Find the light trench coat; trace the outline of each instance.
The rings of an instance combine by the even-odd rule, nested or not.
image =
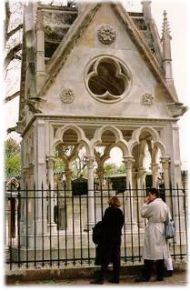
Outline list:
[[[167,218],[168,215],[170,215],[168,206],[166,204],[161,198],[156,198],[155,200],[148,204],[143,204],[141,211],[141,215],[143,218],[147,218],[147,224],[145,228],[144,239],[144,245],[143,258],[147,260],[157,260],[166,259],[170,256],[169,251],[169,246],[164,234],[164,222]]]

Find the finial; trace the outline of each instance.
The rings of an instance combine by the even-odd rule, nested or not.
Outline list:
[[[163,39],[167,38],[172,39],[171,35],[170,34],[170,28],[167,16],[167,14],[166,10],[164,10],[163,15],[164,19],[163,17],[162,33],[162,39]]]
[[[152,18],[151,11],[151,1],[149,0],[145,0],[141,1],[141,2],[143,10],[143,13],[146,20],[148,21]]]

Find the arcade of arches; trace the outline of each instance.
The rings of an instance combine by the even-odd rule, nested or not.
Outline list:
[[[88,194],[89,204],[89,216],[86,222],[87,227],[94,226],[94,200],[98,194],[94,188],[95,178],[98,183],[103,184],[104,176],[104,167],[105,163],[110,157],[111,150],[115,147],[120,148],[122,152],[122,162],[124,163],[126,171],[126,188],[132,188],[145,189],[146,174],[151,174],[153,186],[158,187],[158,178],[163,177],[165,189],[169,189],[171,179],[170,162],[170,158],[166,153],[166,148],[161,139],[162,132],[150,126],[139,127],[126,129],[122,127],[112,125],[92,126],[87,125],[83,126],[67,124],[63,126],[52,123],[50,131],[51,140],[50,140],[49,155],[47,155],[48,149],[43,147],[43,139],[41,139],[41,144],[42,148],[41,157],[45,154],[46,161],[40,169],[41,173],[41,179],[38,187],[40,188],[42,180],[46,189],[50,183],[51,189],[56,188],[55,169],[55,162],[56,158],[62,159],[65,167],[61,177],[61,182],[59,186],[63,185],[63,176],[66,189],[66,193],[67,197],[72,197],[72,164],[77,158],[81,149],[83,149],[87,171]],[[32,182],[35,177],[35,168],[33,168],[34,172],[32,174],[32,170],[29,166],[24,173],[24,180],[27,181],[29,186],[30,182],[32,188]],[[65,213],[65,208],[69,209],[68,199],[67,204],[59,205],[59,213]],[[65,214],[63,214],[60,223],[60,229],[65,229]],[[129,209],[126,213],[130,216],[132,211],[132,220],[135,221],[133,214],[133,209]],[[31,149],[27,156],[29,160],[33,155]],[[51,208],[52,214],[49,216],[54,217],[54,208],[52,203]],[[128,224],[131,224],[131,216],[127,218]],[[52,221],[52,230],[54,225],[56,230],[55,221]],[[147,160],[149,164],[148,171],[146,166]],[[131,205],[135,205],[135,202],[131,201]],[[29,176],[31,180],[26,180]],[[49,143],[46,143],[46,148]],[[69,228],[69,224],[66,226]]]

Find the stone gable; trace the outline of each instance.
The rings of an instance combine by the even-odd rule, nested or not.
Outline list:
[[[80,38],[75,44],[55,79],[46,93],[43,97],[47,102],[43,104],[42,111],[46,114],[53,114],[99,116],[148,117],[166,118],[171,116],[167,107],[171,100],[163,90],[161,86],[149,68],[146,62],[131,38],[124,25],[120,20],[110,5],[104,3],[96,12],[93,18],[84,31]],[[123,91],[111,97],[105,97],[106,89],[101,93],[91,90],[89,84],[90,75],[97,75],[95,80],[97,88],[100,86],[101,78],[97,73],[97,67],[101,67],[101,63],[103,68],[110,70],[110,74],[115,74],[111,83],[116,82],[122,86],[119,82],[124,79],[124,83],[128,83],[124,87]],[[105,43],[106,39],[108,43]]]

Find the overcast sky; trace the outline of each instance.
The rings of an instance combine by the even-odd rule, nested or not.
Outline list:
[[[155,20],[158,28],[161,33],[162,28],[163,16],[163,11],[166,10],[168,14],[168,18],[170,25],[172,40],[171,45],[172,49],[173,69],[173,73],[176,89],[179,97],[179,101],[189,106],[190,104],[189,97],[189,86],[188,82],[190,82],[189,78],[190,58],[188,53],[190,52],[190,46],[188,42],[190,42],[190,33],[188,27],[188,17],[190,2],[189,0],[152,0],[152,5],[151,3],[153,17]],[[188,111],[181,119],[179,122],[180,132],[180,142],[181,154],[182,168],[188,169],[189,164],[188,157],[189,153],[190,143],[190,138],[187,138],[189,134],[188,126],[190,119],[190,115]],[[18,97],[17,100],[14,100],[3,106],[4,123],[3,127],[4,131],[4,138],[5,136],[5,129],[13,126],[16,124],[18,117]],[[127,0],[121,2],[129,8],[129,10],[140,11],[142,6],[140,0]],[[10,135],[15,138],[15,134]]]

